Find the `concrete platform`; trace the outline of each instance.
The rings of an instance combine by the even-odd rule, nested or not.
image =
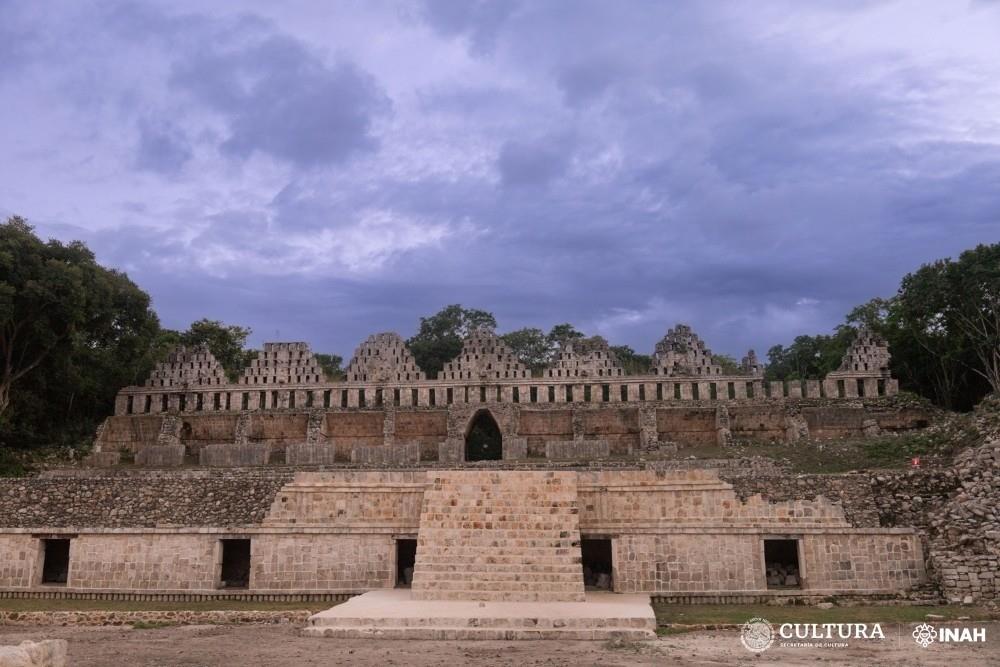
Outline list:
[[[389,589],[369,592],[353,598],[342,604],[312,616],[303,632],[308,635],[338,638],[427,639],[499,640],[540,639],[602,640],[614,638],[650,639],[655,637],[656,622],[648,595],[587,592],[584,602],[509,602],[437,600],[415,600],[407,589]]]

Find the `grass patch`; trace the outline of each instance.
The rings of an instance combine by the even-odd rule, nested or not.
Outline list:
[[[162,621],[137,621],[132,624],[132,628],[137,630],[158,629],[175,626],[176,624],[172,622]]]
[[[15,612],[54,611],[225,611],[277,611],[298,610],[321,611],[340,603],[334,602],[312,601],[263,602],[232,600],[213,600],[190,602],[166,601],[77,600],[70,599],[0,599],[0,611]]]
[[[956,605],[940,606],[869,606],[837,607],[825,609],[804,605],[687,605],[653,604],[658,625],[673,624],[741,624],[754,617],[762,617],[773,623],[798,622],[804,623],[873,622],[898,622],[903,623],[925,621],[927,613],[941,615],[946,620],[955,620],[960,616],[975,620],[1000,620],[1000,612],[980,607],[968,607]]]

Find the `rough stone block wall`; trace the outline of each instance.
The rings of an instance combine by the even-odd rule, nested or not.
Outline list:
[[[9,534],[0,536],[0,587],[7,587],[20,588],[32,585],[39,551],[39,542],[28,534]]]
[[[0,528],[79,527],[150,527],[158,525],[189,526],[234,526],[257,524],[263,519],[279,489],[293,477],[293,472],[284,470],[238,471],[218,470],[187,470],[183,471],[124,471],[120,473],[103,471],[82,471],[71,476],[67,475],[0,479]]]
[[[384,440],[383,428],[385,415],[382,410],[376,411],[334,412],[327,414],[327,439],[335,448],[338,460],[351,461],[351,453],[355,446],[370,446],[381,445]]]
[[[331,465],[336,463],[336,450],[332,445],[325,443],[318,444],[302,443],[294,443],[286,446],[285,455],[285,463],[291,465]]]
[[[201,590],[214,588],[217,538],[207,535],[178,535],[168,534],[106,535],[81,535],[71,540],[69,577],[66,585],[70,588],[158,590]]]
[[[371,530],[373,525],[409,531],[417,530],[423,493],[427,480],[425,472],[344,471],[340,472],[300,473],[276,495],[264,522],[265,526],[305,526],[310,525],[327,526],[343,529],[359,526]]]
[[[195,448],[208,444],[227,444],[233,442],[238,414],[211,414],[209,415],[200,415],[198,419],[183,419],[180,432],[182,442]]]
[[[657,432],[660,441],[668,441],[677,442],[689,445],[714,445],[717,441],[716,412],[715,408],[664,408],[656,410],[657,420]]]
[[[866,418],[866,411],[861,407],[836,406],[838,407],[804,407],[801,412],[808,425],[810,434],[814,439],[831,439],[857,437],[863,436],[863,423]]]
[[[135,460],[136,464],[141,466],[162,467],[168,467],[179,466],[184,463],[185,449],[185,445],[157,445],[143,448],[136,453]]]
[[[880,527],[879,507],[868,475],[863,473],[835,475],[799,474],[795,475],[755,470],[742,470],[737,468],[720,473],[720,477],[733,485],[737,496],[744,499],[759,493],[770,502],[783,502],[820,496],[839,506],[849,524],[854,527]]]
[[[528,451],[529,456],[539,457],[544,456],[544,451],[545,442],[552,440],[568,440],[573,439],[573,412],[569,410],[534,410],[526,409],[521,411],[519,429],[519,434],[527,439]]]
[[[296,413],[260,414],[256,413],[252,415],[250,423],[248,436],[251,441],[275,445],[279,449],[283,448],[287,443],[306,441],[308,436],[308,414],[303,412]]]
[[[734,439],[760,441],[784,441],[786,436],[786,409],[782,407],[765,405],[741,407],[732,406],[728,408],[730,419],[730,430]]]
[[[918,535],[828,534],[811,534],[802,537],[802,569],[805,589],[832,589],[848,591],[903,590],[924,582],[926,578],[924,559]]]
[[[270,457],[271,448],[269,444],[253,443],[245,444],[207,445],[202,447],[199,453],[199,461],[201,466],[235,467],[244,466],[260,466],[267,465]]]
[[[587,460],[608,458],[612,450],[607,440],[572,440],[559,442],[547,442],[545,453],[547,459],[583,459]]]
[[[613,541],[615,566],[613,575],[616,592],[676,592],[759,591],[766,588],[760,539],[756,534],[711,535],[703,533],[661,535],[623,535]]]
[[[149,415],[137,416],[113,416],[106,419],[100,435],[95,444],[105,451],[117,451],[123,449],[134,452],[145,446],[156,444],[161,427],[163,417]]]
[[[351,462],[356,464],[377,465],[405,465],[418,463],[420,459],[420,446],[417,442],[408,444],[378,445],[355,445],[351,452]]]
[[[421,459],[426,460],[437,460],[438,446],[447,436],[447,413],[442,411],[397,410],[395,420],[395,439],[404,442],[415,442],[421,445]]]
[[[603,440],[609,444],[611,454],[625,456],[639,448],[640,440],[639,411],[637,407],[636,408],[591,409],[579,411],[583,428],[583,437],[596,440]]]
[[[389,587],[393,584],[394,542],[390,535],[261,535],[252,540],[251,588],[281,591],[279,590],[320,590],[334,592],[340,590],[352,591]]]

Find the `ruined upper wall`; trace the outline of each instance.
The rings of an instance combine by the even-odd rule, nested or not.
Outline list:
[[[663,339],[657,343],[653,356],[653,362],[650,371],[653,375],[674,376],[714,376],[722,374],[721,366],[712,362],[712,352],[687,324],[679,324],[667,332]]]
[[[165,361],[158,363],[146,381],[147,387],[189,387],[222,385],[228,382],[223,368],[205,345],[189,347],[178,345],[168,355]]]
[[[519,378],[530,378],[530,372],[515,356],[502,340],[491,329],[479,328],[472,331],[463,343],[463,347],[458,357],[446,364],[437,379],[448,379],[495,380]]]
[[[602,336],[574,340],[566,340],[561,344],[555,360],[552,366],[546,370],[547,377],[554,378],[569,377],[592,378],[624,376],[624,372],[608,343]]]
[[[355,351],[346,371],[347,380],[358,382],[397,382],[426,379],[425,375],[417,365],[413,356],[403,339],[395,332],[382,332],[368,337]]]
[[[239,383],[246,385],[316,384],[323,382],[322,371],[308,344],[304,342],[266,342],[263,350],[244,371]]]
[[[871,376],[890,377],[889,369],[890,357],[887,341],[867,328],[862,327],[846,352],[837,371],[830,373],[828,377],[842,377]]]

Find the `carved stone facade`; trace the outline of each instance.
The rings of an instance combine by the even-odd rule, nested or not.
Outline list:
[[[651,370],[651,374],[665,376],[714,376],[722,374],[721,366],[712,362],[712,352],[687,324],[678,324],[668,332],[655,348]]]
[[[264,349],[257,358],[253,359],[243,373],[240,384],[249,385],[314,384],[324,382],[322,371],[307,342],[270,342],[264,344]]]
[[[480,328],[472,331],[463,343],[463,348],[457,358],[445,364],[439,379],[498,380],[530,377],[530,371],[520,363],[508,347],[491,329]]]
[[[183,387],[214,386],[227,384],[227,379],[223,368],[205,345],[189,347],[181,345],[169,353],[166,360],[156,365],[146,382],[147,387]]]
[[[356,382],[368,382],[381,383],[390,382],[417,381],[426,379],[425,374],[421,371],[403,339],[395,332],[385,332],[371,335],[357,348],[346,370],[347,381]]]
[[[615,355],[611,350],[608,343],[603,337],[595,336],[590,338],[564,341],[560,347],[552,366],[546,370],[547,377],[563,378],[568,377],[594,378],[623,376],[624,372]]]
[[[882,337],[863,326],[846,352],[837,371],[830,373],[830,377],[890,377],[889,367],[890,355],[887,342]]]

